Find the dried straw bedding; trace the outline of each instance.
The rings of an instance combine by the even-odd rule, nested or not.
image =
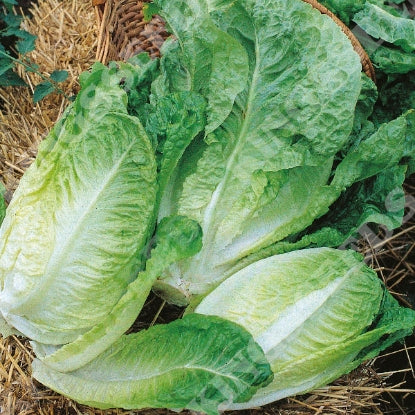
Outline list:
[[[331,385],[304,396],[287,399],[261,409],[235,412],[234,415],[262,414],[266,415],[315,414],[415,414],[415,338],[411,337],[402,345],[390,349],[381,356],[363,365],[350,374],[343,377]],[[32,57],[46,74],[56,69],[67,69],[70,74],[62,89],[70,96],[78,90],[77,76],[94,62],[97,44],[97,32],[95,11],[88,0],[39,0],[38,5],[33,6],[31,19],[25,21],[26,29],[38,36],[37,45]],[[0,90],[1,105],[0,116],[0,169],[1,179],[7,190],[6,198],[10,199],[23,173],[36,156],[37,146],[67,105],[65,98],[52,94],[38,104],[33,104],[28,90],[24,88],[5,88]],[[165,410],[124,411],[120,410],[101,411],[79,405],[45,388],[31,378],[30,368],[33,355],[27,342],[21,338],[13,337],[6,339],[0,338],[0,413],[14,415],[45,414],[65,414],[102,415],[143,413],[151,415],[172,413]],[[413,177],[406,185],[409,203],[407,218],[403,227],[387,238],[380,236],[371,244],[362,242],[360,249],[370,257],[372,264],[391,291],[404,304],[411,305],[410,292],[415,290],[415,181]],[[179,314],[180,310],[163,304],[159,299],[152,297],[135,325],[140,329],[150,324],[166,322]],[[38,82],[35,74],[25,74],[26,80],[32,86]]]

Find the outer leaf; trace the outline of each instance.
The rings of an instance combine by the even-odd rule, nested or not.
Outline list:
[[[385,124],[376,132],[353,143],[344,159],[337,167],[332,185],[341,189],[347,188],[343,193],[337,192],[338,199],[333,203],[328,213],[316,221],[309,227],[294,238],[279,242],[249,256],[232,268],[233,272],[259,259],[300,248],[320,246],[347,246],[356,242],[355,237],[358,231],[363,235],[367,233],[367,227],[359,229],[368,223],[375,223],[384,226],[389,230],[395,229],[401,225],[404,212],[405,199],[402,186],[415,155],[414,143],[415,125],[412,111],[388,124]]]
[[[382,70],[384,72],[388,74],[395,74],[397,73],[406,74],[411,71],[415,71],[415,55],[411,53],[407,53],[398,48],[394,48],[379,46],[376,50],[371,56],[371,58],[375,66]]]
[[[196,254],[201,248],[202,233],[199,225],[195,222],[183,217],[166,218],[159,224],[156,235],[156,247],[152,250],[150,259],[146,262],[146,270],[139,273],[136,279],[127,286],[126,292],[107,316],[90,330],[71,343],[65,345],[57,350],[37,343],[33,343],[36,355],[42,359],[44,363],[56,370],[66,372],[78,369],[92,360],[105,350],[128,330],[141,310],[155,280],[168,266],[178,261]]]
[[[373,272],[360,261],[359,255],[352,251],[341,251],[328,248],[301,250],[264,259],[252,264],[230,277],[204,299],[195,312],[218,315],[228,318],[246,328],[257,338],[262,339],[260,343],[266,352],[273,349],[275,344],[285,340],[288,334],[300,327],[309,319],[316,324],[323,324],[313,317],[324,306],[328,308],[325,304],[337,290],[350,283],[349,280],[362,280],[363,288],[370,280],[369,287],[373,284]],[[358,333],[371,322],[379,307],[383,292],[376,290],[369,301],[358,300],[358,291],[354,292],[356,304],[365,305],[363,309],[359,309],[361,320],[354,330]],[[345,320],[339,327],[339,333],[327,330],[327,334],[315,337],[331,339],[334,343],[337,336],[353,336],[353,331],[348,332],[349,328]],[[362,297],[368,297],[368,289],[365,288]],[[227,300],[229,292],[234,294]],[[346,331],[342,333],[343,327],[348,327]],[[333,324],[328,327],[337,327]],[[370,278],[364,274],[370,274]]]
[[[192,315],[167,325],[154,326],[146,331],[122,337],[109,350],[87,365],[72,373],[64,374],[56,371],[36,360],[33,365],[34,377],[49,387],[84,404],[100,408],[120,407],[128,409],[153,408],[186,408],[218,415],[218,407],[224,402],[246,400],[262,385],[268,383],[272,374],[261,349],[244,329],[230,322],[217,318],[198,315]]]
[[[1,337],[6,338],[12,335],[22,335],[18,331],[13,328],[3,319],[1,315],[0,316],[0,336],[3,336]]]
[[[362,180],[375,175],[382,171],[395,166],[404,158],[408,161],[415,158],[415,111],[411,110],[398,118],[382,125],[376,132],[365,139],[349,152],[339,165],[336,170],[332,185],[338,187],[345,189],[355,182]]]
[[[44,343],[60,344],[69,342],[101,321],[115,306],[140,268],[149,233],[153,226],[155,194],[155,163],[152,149],[145,133],[138,121],[124,114],[106,113],[94,124],[82,121],[83,129],[78,131],[76,119],[79,113],[70,112],[61,130],[58,140],[40,162],[33,165],[24,176],[10,206],[1,230],[0,261],[0,276],[1,280],[0,307],[5,319],[28,337]]]
[[[381,39],[385,41],[400,46],[405,52],[410,52],[415,50],[415,22],[408,18],[397,17],[389,13],[382,8],[370,2],[366,2],[364,8],[353,17],[354,22],[363,28],[368,34],[377,39]]]
[[[402,219],[404,215],[405,197],[402,187],[407,169],[407,166],[397,166],[388,169],[373,178],[357,183],[345,192],[332,206],[329,213],[316,222],[307,232],[311,232],[316,229],[323,228],[327,228],[335,230],[338,234],[338,241],[333,246],[345,246],[356,243],[357,230],[361,236],[370,237],[366,232],[370,231],[365,224],[371,223],[379,224],[390,230],[398,228],[402,223]],[[321,246],[326,245],[323,240]]]
[[[360,64],[348,40],[334,22],[303,2],[299,1],[280,1],[232,2],[223,8],[210,4],[215,24],[235,37],[244,47],[250,59],[249,85],[237,98],[231,114],[222,125],[204,141],[196,141],[182,159],[176,179],[162,201],[162,213],[176,213],[190,217],[201,223],[204,234],[204,246],[200,254],[172,270],[163,283],[169,282],[182,292],[182,303],[187,301],[185,296],[208,291],[222,279],[227,268],[243,257],[305,228],[317,217],[323,215],[336,197],[326,185],[332,167],[333,157],[344,145],[350,133],[357,99],[360,88]],[[192,6],[203,10],[204,3],[193,0]],[[171,300],[172,296],[170,291],[166,296]],[[299,202],[299,208],[292,209]]]
[[[147,81],[147,71],[151,71],[144,62],[143,55],[134,57],[134,64],[126,63],[110,63],[109,68],[100,63],[96,63],[92,66],[91,71],[83,72],[80,76],[81,91],[78,94],[74,103],[68,106],[60,120],[55,125],[49,135],[40,145],[35,163],[38,164],[42,161],[45,155],[51,151],[61,134],[65,135],[69,137],[72,133],[78,134],[84,127],[92,123],[97,123],[100,117],[110,112],[114,112],[127,114],[127,110],[130,104],[132,91],[140,86],[144,88]],[[130,92],[128,98],[126,91]],[[141,106],[145,103],[140,101]]]
[[[91,71],[81,75],[81,91],[39,149],[38,157],[23,178],[11,204],[10,214],[2,230],[0,253],[1,311],[9,323],[21,326],[25,335],[44,343],[60,344],[72,341],[110,317],[142,265],[149,237],[154,225],[154,207],[156,191],[156,167],[152,148],[140,123],[127,115],[127,96],[123,88],[134,87],[141,79],[144,67],[127,65],[106,67],[96,63]],[[106,326],[101,325],[100,336],[104,336]],[[64,294],[66,302],[59,301]]]
[[[329,246],[333,247],[353,245],[356,241],[355,237],[358,231],[369,238],[367,223],[373,223],[383,225],[389,230],[395,229],[401,225],[404,212],[405,199],[402,187],[406,174],[410,173],[415,154],[414,143],[415,125],[412,111],[388,124],[384,124],[378,131],[363,138],[358,137],[348,150],[345,157],[338,167],[331,185],[334,199],[338,198],[331,206],[329,212],[299,234],[269,246],[248,256],[226,271],[225,276],[228,276],[247,265],[266,257],[303,248]],[[364,117],[365,107],[359,109],[360,117]],[[382,154],[378,153],[379,148],[383,150]],[[337,193],[333,188],[338,188]],[[326,189],[326,195],[330,194]]]
[[[339,17],[344,23],[348,25],[351,19],[355,13],[359,11],[365,6],[366,0],[323,0],[319,2],[325,6],[334,13],[339,16]]]
[[[325,248],[293,252],[268,258],[246,267],[229,278],[205,298],[197,308],[195,312],[221,316],[237,323],[248,329],[264,350],[274,372],[274,382],[260,390],[250,402],[230,406],[233,410],[259,406],[295,394],[302,393],[324,385],[355,368],[365,359],[373,357],[390,344],[411,333],[415,324],[415,311],[400,308],[387,292],[374,272],[362,262],[357,254],[351,251],[341,251]]]

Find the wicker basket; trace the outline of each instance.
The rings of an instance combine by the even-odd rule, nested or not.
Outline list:
[[[148,52],[151,56],[159,56],[159,50],[163,42],[169,35],[165,29],[163,20],[158,16],[154,16],[150,22],[144,22],[143,11],[143,5],[150,0],[141,1],[133,0],[92,0],[93,4],[96,8],[99,31],[97,55],[97,60],[106,63],[111,60],[126,60],[136,54],[144,51]],[[372,64],[367,54],[357,39],[348,27],[330,11],[315,0],[303,0],[311,5],[322,13],[327,15],[333,19],[341,28],[344,33],[348,36],[355,50],[359,55],[361,60],[363,71],[375,82],[375,72]]]
[[[156,16],[149,22],[144,22],[143,9],[143,1],[131,0],[93,0],[93,5],[96,6],[96,11],[99,27],[97,54],[96,59],[105,64],[112,60],[127,60],[132,56],[141,52],[147,52],[153,57],[159,56],[159,50],[163,42],[170,35],[165,31],[164,23],[160,17]]]

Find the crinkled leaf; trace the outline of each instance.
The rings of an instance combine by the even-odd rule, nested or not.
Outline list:
[[[34,164],[24,176],[10,205],[1,231],[0,266],[2,285],[0,308],[6,320],[27,336],[40,342],[58,344],[69,342],[101,321],[114,307],[141,266],[143,253],[152,225],[155,191],[155,164],[151,146],[143,129],[137,121],[124,114],[110,113],[100,118],[99,123],[83,128],[79,134],[68,133],[68,122],[53,148],[38,165]]]
[[[147,53],[141,53],[129,59],[127,63],[118,62],[116,65],[118,66],[118,76],[121,76],[122,84],[128,95],[128,111],[130,115],[138,116],[141,122],[145,125],[148,110],[147,109],[150,99],[150,91],[152,82],[159,75],[159,64],[157,59],[151,59]]]
[[[355,248],[357,233],[367,238],[374,237],[376,229],[371,231],[372,235],[368,235],[369,229],[367,223],[379,224],[391,231],[401,226],[404,214],[405,198],[402,186],[405,179],[406,166],[395,166],[386,170],[374,177],[355,184],[344,193],[332,206],[329,213],[316,222],[307,232],[312,232],[318,229],[331,229],[337,233],[337,242],[328,246],[351,246]],[[319,244],[322,246],[329,242],[324,240]]]
[[[148,115],[146,125],[146,130],[149,135],[157,145],[159,172],[159,192],[160,198],[164,191],[179,161],[185,150],[198,133],[202,132],[205,125],[205,113],[206,103],[202,96],[194,92],[186,91],[167,95],[159,99]]]
[[[235,98],[246,87],[248,72],[248,62],[245,50],[235,39],[218,28],[209,17],[207,4],[205,0],[194,0],[187,2],[179,0],[155,0],[154,2],[160,9],[160,15],[167,21],[168,26],[179,41],[181,49],[179,60],[182,66],[186,67],[187,75],[187,89],[201,93],[207,99],[207,117],[206,134],[212,132],[224,121],[231,111]],[[178,88],[174,84],[172,88]]]
[[[150,98],[153,104],[158,99],[174,92],[187,91],[190,89],[190,85],[189,76],[181,61],[181,50],[179,42],[171,37],[166,39],[166,40],[161,47],[160,51],[162,55],[160,59],[160,74],[156,80],[152,83],[151,88],[152,94]]]
[[[413,112],[410,112],[388,125],[386,124],[376,132],[363,138],[352,145],[342,162],[338,165],[332,185],[341,189],[348,188],[343,192],[335,192],[337,200],[332,204],[328,213],[316,221],[295,237],[272,245],[245,258],[233,268],[233,272],[261,258],[306,247],[323,246],[353,246],[357,241],[356,236],[358,231],[365,237],[370,230],[373,238],[374,231],[369,229],[367,224],[371,223],[378,224],[392,230],[400,226],[404,215],[405,199],[402,186],[415,155],[414,140],[415,128]]]
[[[406,74],[411,71],[415,71],[415,54],[411,53],[407,53],[402,50],[397,48],[393,48],[389,47],[379,46],[371,56],[372,61],[375,66],[384,72],[388,74]]]
[[[415,158],[415,111],[412,110],[398,118],[387,123],[381,125],[377,131],[362,141],[346,155],[337,168],[331,185],[344,189],[356,182],[375,175],[386,169],[394,167],[403,159],[409,160]]]
[[[354,16],[353,21],[361,27],[370,35],[375,38],[400,46],[404,51],[411,52],[415,50],[415,23],[412,19],[395,16],[382,8],[370,2],[366,2],[364,8]]]
[[[249,399],[259,387],[269,382],[272,373],[261,349],[253,340],[251,335],[238,325],[218,318],[199,315],[192,315],[165,325],[153,326],[148,330],[122,337],[98,358],[74,372],[64,374],[35,359],[33,366],[33,376],[47,386],[81,403],[100,408],[120,407],[128,409],[153,408],[186,408],[211,414],[218,414],[218,408],[224,402],[235,402]]]
[[[366,0],[321,0],[320,3],[325,6],[331,11],[337,15],[344,23],[348,25],[354,14],[359,11],[365,6]]]

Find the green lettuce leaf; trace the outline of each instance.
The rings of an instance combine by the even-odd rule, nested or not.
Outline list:
[[[77,135],[88,124],[97,122],[99,118],[109,112],[136,115],[138,110],[132,111],[133,107],[138,108],[148,101],[149,97],[144,95],[149,93],[153,73],[157,68],[155,67],[156,61],[149,62],[146,53],[133,58],[131,63],[111,62],[108,67],[98,62],[93,65],[90,70],[82,73],[79,78],[81,89],[74,103],[70,104],[56,123],[46,138],[40,143],[37,156],[33,164],[38,165],[53,148],[62,133],[66,141],[71,134]],[[141,100],[136,97],[140,90]]]
[[[274,380],[270,385],[259,390],[252,400],[246,403],[230,405],[230,409],[241,409],[259,406],[294,394],[303,393],[324,385],[355,368],[363,361],[374,356],[394,342],[412,333],[415,322],[415,314],[413,310],[401,308],[391,296],[373,271],[362,262],[360,256],[352,251],[343,251],[324,248],[297,251],[267,258],[252,264],[233,275],[203,299],[195,313],[215,315],[228,319],[246,328],[262,347],[274,373]]]
[[[161,54],[160,63],[160,74],[156,80],[152,83],[150,100],[152,104],[157,100],[171,93],[189,91],[191,82],[189,78],[190,75],[182,63],[182,56],[181,47],[178,41],[172,37],[166,39],[160,49]]]
[[[407,163],[411,159],[415,157],[415,111],[412,110],[394,120],[388,123],[382,124],[376,132],[363,140],[348,152],[336,169],[332,184],[334,186],[345,189],[355,182],[374,176],[382,171],[398,165],[402,159]]]
[[[84,404],[99,408],[121,407],[126,409],[155,408],[186,408],[211,414],[218,414],[218,407],[225,402],[236,402],[250,399],[257,389],[270,381],[273,375],[261,349],[253,340],[251,335],[241,327],[230,322],[216,317],[190,315],[181,320],[177,320],[169,324],[153,326],[148,330],[122,337],[96,359],[74,372],[64,373],[54,370],[39,360],[33,362],[33,374],[36,379],[56,391]]]
[[[343,246],[356,243],[359,236],[371,239],[377,234],[377,228],[370,229],[367,224],[380,224],[390,232],[402,225],[405,205],[405,195],[402,188],[408,166],[396,166],[386,170],[374,177],[355,184],[343,194],[331,207],[329,213],[317,221],[307,232],[312,232],[317,229],[332,229],[338,236],[328,246]],[[323,240],[318,246],[323,246],[329,242]]]
[[[354,15],[353,21],[365,30],[371,37],[391,43],[400,47],[406,52],[411,52],[415,50],[415,23],[412,19],[400,17],[394,15],[382,8],[370,2],[366,2],[363,9],[361,11]]]
[[[178,57],[181,66],[185,68],[187,81],[187,89],[196,92],[200,92],[207,99],[207,116],[206,135],[220,126],[231,111],[235,98],[245,87],[248,74],[248,63],[246,53],[242,46],[232,37],[218,28],[209,17],[206,1],[193,0],[185,2],[178,0],[155,0],[154,2],[160,9],[160,14],[166,21],[172,32],[178,40],[180,47],[180,53]],[[168,79],[170,74],[165,75]]]
[[[149,112],[145,126],[146,130],[153,142],[157,143],[158,166],[159,172],[158,178],[159,188],[159,199],[160,199],[177,165],[185,150],[196,136],[203,131],[206,122],[205,115],[206,102],[200,94],[188,91],[184,91],[167,95],[158,99]]]
[[[354,123],[352,133],[349,138],[350,147],[346,145],[341,152],[345,155],[351,146],[354,146],[361,141],[362,137],[366,137],[370,132],[374,132],[374,127],[367,121],[372,114],[378,97],[378,91],[376,85],[366,74],[362,73],[362,86],[356,106],[354,117]]]
[[[415,53],[407,53],[402,50],[398,48],[394,48],[381,46],[378,46],[374,52],[370,56],[373,63],[376,68],[378,68],[387,74],[407,74],[407,73],[415,70]]]
[[[147,116],[151,93],[151,87],[152,83],[159,75],[159,59],[151,59],[147,53],[142,53],[131,58],[126,62],[128,63],[118,62],[113,63],[117,69],[117,75],[121,77],[123,89],[127,92],[128,100],[128,114],[138,117],[144,126]]]
[[[337,15],[346,25],[349,25],[350,21],[356,12],[360,11],[364,6],[367,0],[321,0],[320,3],[326,7],[331,11]]]
[[[230,272],[235,272],[245,266],[262,258],[273,255],[307,247],[320,247],[324,246],[335,247],[351,245],[357,242],[358,232],[365,237],[374,237],[376,229],[371,230],[366,224],[371,223],[383,226],[390,231],[401,226],[404,214],[405,198],[402,186],[407,174],[412,172],[411,167],[415,157],[415,126],[414,112],[410,111],[397,119],[383,125],[375,132],[357,140],[350,148],[334,172],[334,177],[330,186],[338,190],[334,192],[336,200],[330,207],[328,213],[323,216],[297,235],[272,245],[245,258],[232,268]]]
[[[407,166],[403,165],[385,170],[373,177],[356,183],[344,192],[330,208],[328,213],[317,220],[310,226],[293,238],[288,238],[260,250],[242,259],[231,268],[225,272],[224,277],[228,277],[245,267],[261,259],[305,248],[323,247],[358,248],[359,238],[365,238],[374,245],[378,240],[378,228],[373,226],[379,225],[385,229],[388,233],[402,225],[405,203],[405,196],[402,186],[406,176]],[[195,298],[191,303],[191,308],[195,307],[203,298]]]

